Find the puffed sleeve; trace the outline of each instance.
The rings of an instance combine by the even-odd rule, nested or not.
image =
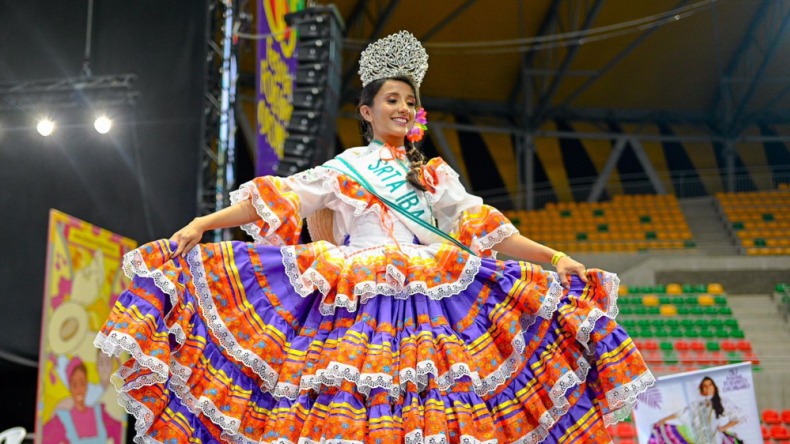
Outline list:
[[[303,219],[324,206],[331,193],[323,184],[326,173],[323,168],[314,168],[285,178],[270,176],[258,177],[241,185],[238,190],[231,192],[230,196],[231,204],[235,205],[249,199],[261,219],[241,227],[246,233],[253,237],[255,243],[271,245],[292,245],[297,243],[301,232]]]
[[[493,207],[484,204],[481,198],[468,193],[460,182],[458,174],[445,162],[439,158],[432,158],[423,169],[423,177],[429,189],[429,197],[432,207],[434,216],[437,220],[440,229],[450,234],[482,257],[492,257],[492,248],[506,238],[518,232],[514,225],[499,211]]]

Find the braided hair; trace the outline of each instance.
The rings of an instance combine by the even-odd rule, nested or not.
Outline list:
[[[373,140],[373,129],[371,123],[362,118],[360,110],[362,106],[372,106],[375,96],[386,81],[389,80],[401,81],[409,85],[414,90],[418,108],[420,104],[419,92],[411,78],[406,76],[400,76],[396,77],[386,78],[376,80],[371,82],[366,86],[362,90],[357,108],[357,112],[360,118],[360,125],[363,136],[368,143]],[[407,181],[416,188],[422,191],[428,190],[422,181],[421,174],[422,167],[425,163],[426,157],[414,143],[405,138],[405,146],[407,157],[410,162],[410,167],[406,177]]]

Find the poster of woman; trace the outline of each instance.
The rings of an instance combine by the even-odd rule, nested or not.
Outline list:
[[[702,370],[659,378],[658,383],[641,397],[636,405],[634,413],[640,444],[666,444],[670,443],[709,444],[746,444],[763,442],[760,428],[759,415],[756,404],[750,363],[739,364]]]

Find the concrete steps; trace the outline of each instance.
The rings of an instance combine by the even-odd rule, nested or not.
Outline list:
[[[705,255],[717,255],[722,256],[739,254],[740,248],[736,245],[728,232],[723,220],[717,209],[714,197],[699,197],[679,200],[679,205],[684,214],[697,246],[698,253]]]

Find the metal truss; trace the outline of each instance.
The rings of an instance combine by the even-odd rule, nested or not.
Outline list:
[[[198,215],[205,215],[226,207],[229,203],[229,192],[235,185],[235,135],[236,129],[235,114],[237,68],[236,52],[233,40],[233,28],[239,9],[237,0],[208,1],[207,22],[206,86],[205,84],[203,133],[200,152],[197,195],[198,201]],[[213,241],[218,242],[230,238],[230,232],[226,230],[216,230],[213,234]]]
[[[30,112],[74,108],[81,108],[91,106],[97,108],[117,108],[134,106],[140,93],[134,90],[135,74],[122,74],[120,75],[91,76],[46,80],[37,80],[0,84],[0,112]]]
[[[774,106],[782,101],[790,90],[790,86],[786,87],[758,111],[749,108],[759,87],[767,83],[776,81],[788,85],[788,77],[774,78],[766,77],[766,69],[774,59],[775,52],[786,39],[790,24],[790,1],[763,0],[754,16],[747,32],[720,77],[719,87],[711,105],[711,113],[714,117],[716,131],[728,137],[735,137],[762,115],[764,110],[771,111]]]

